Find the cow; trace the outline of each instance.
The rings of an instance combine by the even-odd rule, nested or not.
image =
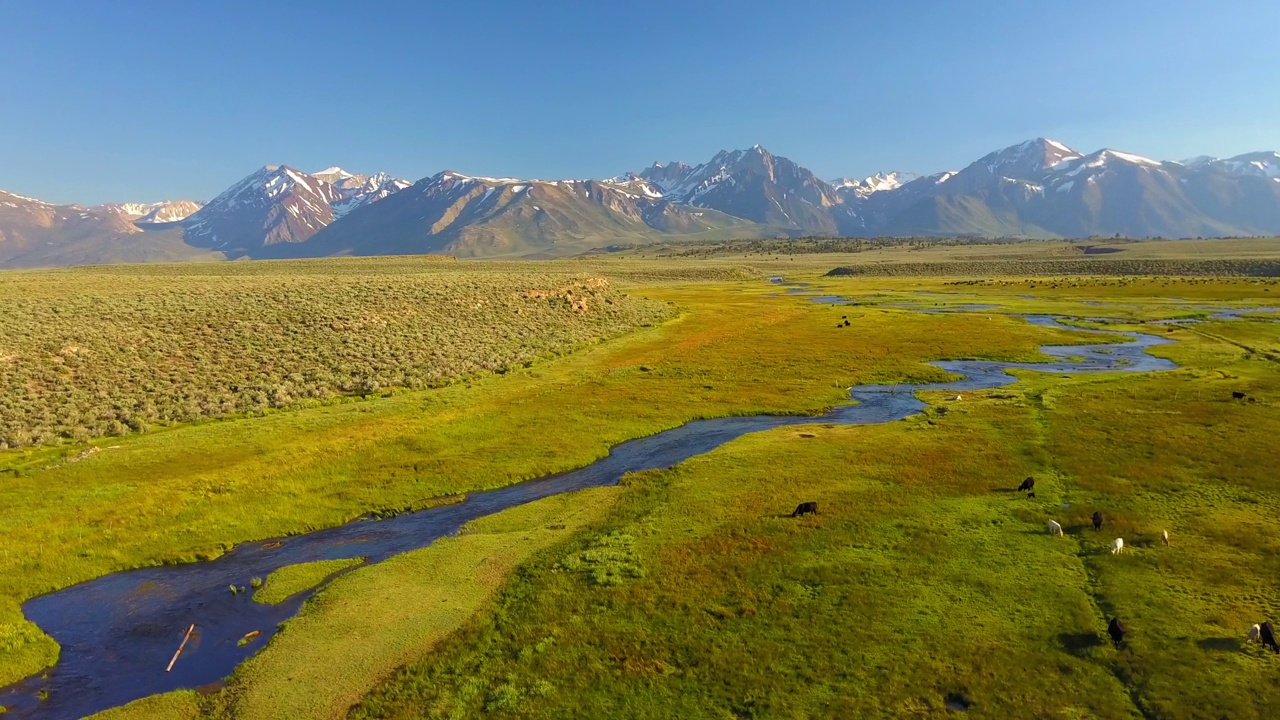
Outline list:
[[[1254,624],[1250,629],[1247,634],[1245,641],[1246,644],[1251,643],[1261,643],[1261,629],[1259,624]]]
[[[1117,618],[1112,618],[1109,623],[1108,628],[1108,633],[1117,649],[1123,641],[1128,631],[1126,626]]]
[[[1265,621],[1259,626],[1261,641],[1264,648],[1269,647],[1278,654],[1280,654],[1280,647],[1277,643],[1273,627],[1269,621]]]
[[[1027,493],[1027,498],[1030,499],[1035,499],[1037,494],[1033,491]]]
[[[794,518],[808,514],[818,514],[817,503],[815,502],[801,502],[796,508],[790,516]]]
[[[1095,532],[1100,530],[1102,526],[1103,522],[1103,514],[1099,511],[1095,511],[1092,516],[1092,522]]]
[[[1048,531],[1051,536],[1062,536],[1064,535],[1062,526],[1057,521],[1050,520],[1048,523]]]
[[[1111,554],[1118,554],[1123,552],[1124,542],[1122,538],[1116,538],[1111,545]]]
[[[1239,391],[1233,391],[1232,394],[1233,399],[1238,400],[1242,400],[1247,397],[1246,393]]]
[[[1167,547],[1170,543],[1169,536],[1167,529],[1161,531],[1161,540],[1163,545]]]
[[[1017,491],[1031,491],[1034,489],[1035,481],[1033,477],[1028,477],[1018,486]]]

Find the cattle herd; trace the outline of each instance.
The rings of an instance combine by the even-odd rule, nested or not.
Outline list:
[[[1269,648],[1280,655],[1280,646],[1277,642],[1272,624],[1268,621],[1252,626],[1247,635],[1246,642],[1260,642],[1264,648]],[[1116,647],[1120,648],[1129,630],[1119,618],[1114,617],[1109,620],[1107,631]],[[818,511],[816,502],[801,502],[789,516],[794,518],[809,514],[817,515]],[[1017,487],[1017,491],[1026,492],[1028,498],[1034,498],[1035,479],[1028,477]],[[1051,536],[1065,537],[1062,525],[1056,521],[1048,520],[1048,531]],[[1095,511],[1091,517],[1092,525],[1095,532],[1101,531],[1104,521],[1104,517],[1101,511]],[[1115,537],[1110,546],[1111,554],[1119,554],[1124,552],[1124,539]],[[1160,534],[1162,545],[1169,546],[1170,542],[1168,530],[1162,530]]]
[[[1280,647],[1277,643],[1272,624],[1269,621],[1253,625],[1247,635],[1246,642],[1260,642],[1264,648],[1269,648],[1280,655]],[[1116,647],[1120,647],[1129,629],[1121,621],[1114,617],[1109,621],[1108,633]],[[1028,476],[1016,489],[1027,493],[1027,498],[1034,498],[1035,479]],[[1048,520],[1048,531],[1051,536],[1064,536],[1063,526],[1055,520]],[[1104,517],[1101,511],[1095,511],[1091,517],[1092,525],[1095,532],[1100,531],[1104,523]],[[1119,554],[1124,552],[1124,539],[1115,537],[1110,546],[1111,554]],[[1170,545],[1170,537],[1167,530],[1162,530],[1160,534],[1161,543],[1166,547]]]

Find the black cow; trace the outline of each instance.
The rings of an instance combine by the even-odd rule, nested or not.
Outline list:
[[[1233,391],[1232,394],[1233,399],[1239,400],[1243,400],[1247,397],[1246,393],[1239,391]]]
[[[1028,477],[1018,486],[1017,491],[1031,491],[1034,489],[1035,481],[1032,477]]]
[[[1280,647],[1277,643],[1273,627],[1269,621],[1261,623],[1260,630],[1260,635],[1263,647],[1270,647],[1275,652],[1280,654]]]
[[[1123,641],[1125,636],[1128,631],[1124,624],[1117,618],[1111,618],[1108,628],[1108,633],[1112,639],[1117,649]]]
[[[818,514],[817,503],[815,502],[801,502],[790,516],[792,517],[798,517],[807,514]]]
[[[1092,523],[1095,531],[1100,531],[1103,523],[1103,514],[1099,511],[1095,511],[1092,516]]]
[[[1035,499],[1036,495],[1034,491],[1031,491],[1027,493],[1027,498],[1031,499]]]

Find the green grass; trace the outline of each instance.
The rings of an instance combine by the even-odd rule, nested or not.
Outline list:
[[[314,588],[334,573],[364,563],[364,558],[317,561],[286,566],[269,574],[261,586],[253,594],[253,601],[265,604],[277,604],[300,592]]]
[[[92,720],[198,720],[201,716],[198,693],[191,690],[180,690],[137,700],[124,706],[91,715]]]
[[[541,554],[512,581],[492,610],[378,689],[352,715],[358,718],[485,717],[930,717],[944,714],[947,696],[964,697],[973,717],[1266,718],[1275,657],[1240,642],[1250,624],[1280,614],[1279,487],[1270,468],[1280,430],[1280,381],[1274,364],[1181,329],[1179,345],[1160,349],[1186,368],[1153,375],[1070,377],[1026,373],[1020,386],[971,394],[901,423],[864,427],[797,427],[748,436],[669,471],[636,477],[610,518],[569,547]],[[601,583],[573,565],[578,557],[630,537],[627,564],[636,566],[617,582]],[[1124,617],[1132,638],[1119,652],[1105,639],[1106,618]],[[782,516],[802,500],[818,501],[821,515],[797,520]],[[1007,490],[1028,474],[1038,479],[1036,501]],[[1230,401],[1230,389],[1244,388],[1260,399],[1251,405]],[[1104,532],[1095,534],[1087,523],[1094,508],[1108,517]],[[1052,538],[1044,530],[1049,518],[1063,523],[1068,537]],[[1123,536],[1130,552],[1112,557],[1105,546]],[[1168,549],[1155,540],[1163,528],[1174,538]]]

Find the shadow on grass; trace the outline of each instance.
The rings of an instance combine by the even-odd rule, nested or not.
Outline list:
[[[1200,649],[1229,652],[1240,651],[1243,646],[1241,639],[1230,637],[1213,637],[1198,640],[1196,644]]]
[[[1057,636],[1065,651],[1074,656],[1079,657],[1086,657],[1092,649],[1103,646],[1103,642],[1101,637],[1095,633],[1063,633]]]

